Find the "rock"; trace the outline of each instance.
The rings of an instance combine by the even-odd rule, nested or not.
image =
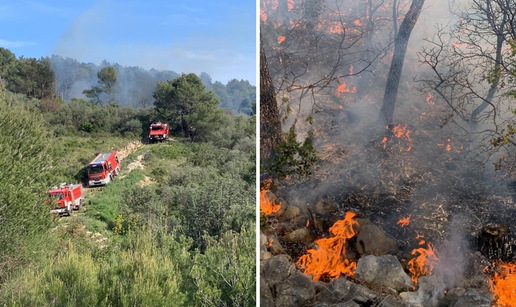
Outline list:
[[[264,260],[260,262],[260,275],[266,282],[270,287],[272,287],[288,278],[295,270],[295,265],[290,262],[286,255],[278,255],[271,258]]]
[[[418,278],[418,290],[415,296],[411,296],[407,301],[409,302],[422,304],[424,306],[433,307],[437,307],[442,306],[442,302],[445,294],[444,293],[445,282],[442,279],[438,278],[434,275],[424,276]]]
[[[312,299],[315,295],[315,287],[312,282],[312,278],[298,271],[297,271],[288,278],[288,279],[283,282],[279,283],[275,286],[276,300],[276,306],[283,306],[287,307],[290,306],[294,307],[301,306],[307,301]]]
[[[411,279],[404,271],[401,265],[396,257],[392,255],[377,256],[369,255],[358,260],[355,274],[355,278],[359,281],[372,286],[390,287],[398,291],[414,287]]]
[[[362,227],[366,225],[371,224],[370,220],[365,218],[355,218],[355,221],[358,223],[353,225],[353,228],[356,233],[360,233],[359,232],[361,228]]]
[[[334,304],[324,303],[318,303],[312,307],[360,307],[360,305],[356,304],[356,303],[352,301],[350,302],[346,302]]]
[[[278,218],[277,216],[278,221],[289,221],[294,219],[299,216],[300,216],[301,212],[301,209],[297,207],[284,204],[282,204],[282,208],[277,212],[278,214]]]
[[[357,238],[356,248],[360,254],[363,254],[380,256],[397,250],[398,246],[397,242],[393,238],[388,238],[382,230],[377,226],[373,224],[366,224],[361,228]]]
[[[406,302],[396,300],[396,299],[391,296],[389,296],[382,299],[381,300],[382,304],[378,306],[385,307],[416,307]]]
[[[467,291],[457,299],[457,301],[452,305],[449,306],[452,307],[490,307],[494,299],[493,295],[489,292],[485,290],[477,289],[467,289]]]
[[[321,215],[334,213],[338,212],[339,208],[331,199],[326,198],[324,199],[320,199],[316,204],[314,208],[314,212],[317,214]]]
[[[375,301],[378,295],[375,292],[364,287],[356,284],[344,278],[338,278],[329,283],[327,288],[316,295],[316,300],[322,302],[333,303],[352,302],[360,304],[370,304]]]
[[[260,278],[260,306],[263,307],[275,307],[275,305],[273,297],[271,291],[264,278]]]
[[[306,243],[311,242],[315,239],[314,238],[308,228],[300,228],[284,236],[279,237],[280,240],[284,242],[295,243],[301,242]]]
[[[317,294],[316,299],[318,301],[330,303],[335,303],[340,301],[350,293],[354,283],[344,278],[337,278],[330,282],[330,283],[326,289]]]
[[[307,227],[307,222],[312,223],[312,219],[308,212],[304,212],[300,209],[301,210],[299,215],[295,218],[294,222],[296,226],[296,228],[300,228]]]
[[[328,288],[328,284],[321,281],[318,281],[314,282],[314,284],[315,288],[317,294],[318,293],[322,291],[323,291]]]
[[[448,291],[447,292],[445,296],[445,302],[447,306],[451,306],[451,305],[455,304],[459,297],[463,295],[466,291],[467,290],[461,287],[455,287],[457,288],[453,288]]]
[[[261,232],[260,233],[260,260],[263,260],[268,259],[272,257],[272,255],[271,253],[267,251],[267,236]]]
[[[280,243],[278,237],[274,236],[272,236],[269,240],[269,242],[270,246],[268,246],[268,250],[274,255],[283,254],[285,254],[285,250],[284,249]]]

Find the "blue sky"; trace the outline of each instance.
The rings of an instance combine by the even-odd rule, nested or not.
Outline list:
[[[122,65],[171,70],[178,72],[194,73],[207,72],[213,80],[225,83],[233,78],[247,80],[256,85],[256,0],[235,0],[207,1],[203,0],[139,1],[102,0],[98,1],[59,0],[49,1],[0,1],[0,46],[9,49],[18,56],[38,58],[55,54],[76,59],[83,62],[93,62],[98,64],[105,59],[110,62],[117,62]]]

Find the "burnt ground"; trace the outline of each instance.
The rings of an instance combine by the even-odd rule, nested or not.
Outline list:
[[[419,128],[409,125],[410,141],[396,137],[384,127],[365,125],[358,127],[353,123],[343,122],[328,129],[328,120],[323,120],[319,130],[315,129],[315,142],[320,160],[313,168],[313,175],[308,178],[294,178],[277,182],[277,197],[297,206],[315,205],[320,198],[330,198],[340,207],[337,216],[344,216],[346,211],[356,212],[360,218],[368,218],[398,242],[402,255],[417,247],[416,235],[423,235],[427,242],[438,244],[453,237],[459,237],[469,245],[471,252],[478,251],[477,238],[484,224],[491,222],[505,223],[510,228],[512,233],[516,233],[516,224],[511,221],[516,214],[516,184],[493,171],[493,166],[479,163],[479,155],[465,149],[467,143],[455,137],[449,141],[445,130]],[[307,247],[291,245],[293,259]],[[409,225],[405,227],[398,226],[396,221],[411,216]],[[452,144],[449,152],[442,144]],[[388,139],[386,143],[382,143],[384,136]]]

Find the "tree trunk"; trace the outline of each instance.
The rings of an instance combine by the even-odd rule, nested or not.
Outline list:
[[[411,32],[415,25],[424,4],[425,0],[413,0],[413,1],[404,19],[399,28],[398,34],[395,40],[395,48],[387,80],[382,107],[380,111],[380,121],[384,124],[392,123],[397,95],[399,83],[401,76],[406,51]]]
[[[273,158],[275,153],[275,149],[280,142],[282,129],[277,102],[275,97],[274,88],[270,74],[262,42],[260,42],[260,160],[262,166],[267,166],[269,158]]]

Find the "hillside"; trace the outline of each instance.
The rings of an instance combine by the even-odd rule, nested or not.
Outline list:
[[[70,104],[50,95],[35,96],[30,93],[13,93],[5,89],[13,79],[4,83],[0,93],[0,169],[0,204],[4,204],[0,210],[0,273],[0,305],[12,306],[65,306],[185,306],[211,304],[233,306],[254,306],[256,289],[255,260],[255,115],[240,116],[224,113],[219,107],[220,101],[205,88],[197,76],[189,74],[164,83],[155,107],[144,109],[124,108],[116,96],[113,103],[101,106],[82,99],[71,99]],[[121,174],[106,186],[86,189],[85,207],[69,216],[52,216],[46,203],[48,188],[63,182],[86,182],[85,166],[100,152],[110,152],[114,150],[120,151]],[[148,145],[148,126],[154,119],[172,124],[170,141]],[[191,97],[189,113],[178,114],[172,111],[182,99],[168,99],[181,96],[186,88],[186,97]]]
[[[73,98],[87,98],[82,92],[89,89],[97,84],[98,80],[97,74],[102,68],[110,66],[115,68],[118,82],[115,86],[114,95],[120,106],[131,106],[135,108],[147,108],[154,103],[153,93],[156,89],[157,82],[165,82],[181,75],[176,72],[168,70],[144,69],[140,67],[130,67],[104,61],[99,65],[92,63],[79,62],[74,59],[54,55],[44,59],[49,62],[55,74],[56,82],[56,94],[68,102]],[[207,89],[213,91],[220,101],[220,107],[230,110],[235,114],[239,113],[250,114],[252,110],[252,103],[255,99],[256,88],[247,81],[234,79],[224,84],[219,81],[213,81],[208,73],[203,72],[199,76]]]

